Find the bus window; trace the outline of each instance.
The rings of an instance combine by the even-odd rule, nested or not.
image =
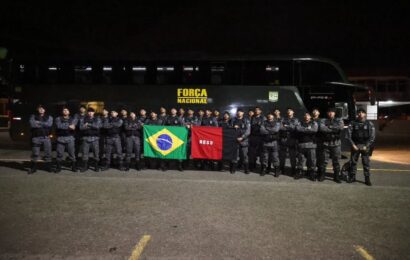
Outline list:
[[[111,66],[103,66],[102,69],[102,75],[101,82],[108,85],[112,84],[113,74],[113,67]]]
[[[220,84],[229,85],[237,85],[242,84],[242,62],[232,61],[228,62],[211,62],[210,67],[210,83],[214,85],[222,85]]]
[[[292,63],[287,61],[250,61],[245,63],[244,68],[243,76],[244,84],[247,85],[292,85]]]
[[[307,86],[322,85],[327,82],[343,82],[343,78],[338,71],[334,66],[328,63],[315,61],[296,61],[299,65],[299,72],[298,74],[299,78],[297,82],[302,86]]]
[[[197,65],[185,65],[183,66],[182,67],[182,84],[199,84],[203,83],[203,79],[204,67],[201,67]]]
[[[176,84],[176,76],[175,67],[173,66],[158,66],[156,69],[156,84],[162,85],[167,84]]]
[[[131,80],[133,84],[141,85],[145,83],[145,79],[147,70],[147,67],[145,66],[132,66],[131,69]]]
[[[54,65],[52,65],[47,67],[45,75],[46,79],[46,82],[50,84],[55,84],[59,82],[60,75],[61,69],[61,67]]]

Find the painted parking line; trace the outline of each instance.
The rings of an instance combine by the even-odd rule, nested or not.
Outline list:
[[[375,258],[366,251],[362,246],[356,245],[354,247],[357,253],[358,252],[364,259],[369,260],[375,260]]]
[[[149,235],[144,235],[140,240],[136,246],[134,248],[130,257],[129,256],[129,260],[136,260],[140,259],[140,257],[149,240],[151,239],[151,236]]]

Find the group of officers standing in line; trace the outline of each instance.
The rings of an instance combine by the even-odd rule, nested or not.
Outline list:
[[[235,129],[237,134],[237,158],[229,162],[229,171],[234,174],[241,166],[246,174],[252,171],[257,171],[262,175],[273,173],[275,177],[285,173],[286,157],[290,158],[291,174],[296,180],[304,176],[303,169],[305,163],[307,168],[306,175],[313,181],[324,181],[327,163],[330,157],[333,165],[333,178],[336,183],[341,183],[340,163],[342,131],[344,127],[343,120],[336,117],[335,107],[328,109],[326,118],[321,119],[319,110],[315,109],[310,113],[305,113],[302,122],[297,119],[292,108],[287,108],[286,117],[281,117],[280,109],[275,109],[265,117],[259,107],[249,110],[247,116],[242,109],[238,109],[234,119],[227,110],[221,117],[219,110],[200,109],[196,116],[192,109],[185,110],[172,108],[168,115],[165,108],[161,106],[159,114],[151,110],[149,117],[145,109],[141,109],[138,116],[135,111],[104,109],[100,116],[95,115],[95,109],[81,106],[78,113],[72,116],[68,107],[62,108],[61,115],[54,119],[48,115],[44,107],[39,105],[35,114],[31,115],[29,120],[32,134],[32,159],[28,173],[31,174],[37,171],[37,162],[40,158],[40,147],[44,148],[44,158],[48,171],[61,172],[65,151],[67,151],[71,164],[72,171],[86,172],[90,166],[96,171],[110,169],[112,157],[116,158],[116,166],[121,170],[128,171],[131,167],[141,171],[143,165],[148,168],[155,165],[163,170],[169,168],[169,160],[144,158],[144,165],[141,164],[143,125],[186,126],[189,130],[193,125],[230,128]],[[351,145],[351,155],[347,182],[355,181],[358,160],[361,155],[366,184],[370,186],[370,150],[375,140],[375,129],[373,124],[366,119],[366,112],[359,108],[356,119],[348,127],[347,137]],[[207,166],[213,169],[223,170],[224,161],[195,160],[195,166],[203,169]],[[57,156],[53,166],[51,152],[52,148],[50,135],[54,125],[57,144],[56,148]],[[190,133],[187,148],[187,161],[178,160],[177,168],[181,171],[188,166],[190,159]],[[93,165],[89,165],[89,152],[93,152]],[[256,169],[258,157],[260,162],[260,168]],[[134,154],[135,161],[131,160]]]

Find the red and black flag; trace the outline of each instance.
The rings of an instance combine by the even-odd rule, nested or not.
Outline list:
[[[192,158],[199,159],[222,160],[231,160],[236,159],[236,149],[237,145],[236,136],[237,135],[235,129],[229,129],[217,127],[197,126],[192,126],[191,150],[191,154]]]

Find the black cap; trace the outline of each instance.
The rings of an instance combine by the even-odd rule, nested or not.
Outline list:
[[[81,105],[80,104],[79,109],[82,108],[87,109],[85,105]]]
[[[365,113],[366,114],[367,113],[363,108],[359,108],[357,111],[357,113]]]
[[[327,112],[336,112],[336,108],[334,107],[329,107],[327,110]]]
[[[244,112],[242,108],[238,108],[237,111],[238,112]]]
[[[38,104],[36,108],[38,109],[41,108],[45,109],[45,108],[42,104]]]
[[[87,110],[87,112],[95,112],[95,109],[91,107],[90,106]]]
[[[224,111],[224,114],[226,114],[230,115],[230,112],[228,111]]]

